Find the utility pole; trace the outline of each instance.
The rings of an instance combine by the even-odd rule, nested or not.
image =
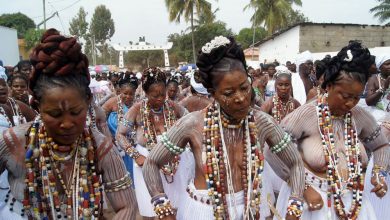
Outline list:
[[[45,0],[43,0],[43,10],[44,24],[44,30],[46,30],[46,17],[45,4]]]

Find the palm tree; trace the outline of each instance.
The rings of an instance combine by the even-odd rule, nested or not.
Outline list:
[[[255,8],[255,14],[251,17],[251,21],[254,26],[264,25],[267,30],[269,35],[271,35],[282,27],[286,26],[288,19],[287,19],[289,14],[292,10],[292,4],[295,4],[301,6],[302,4],[301,0],[250,0],[249,4],[245,6],[244,10],[251,8]]]
[[[378,18],[381,23],[385,22],[388,20],[390,20],[390,0],[377,0],[381,3],[379,5],[370,9],[370,12],[373,13],[374,13],[374,17]],[[389,21],[387,24],[388,26],[390,23]]]
[[[179,23],[182,16],[184,18],[186,22],[190,21],[191,23],[192,42],[193,54],[193,58],[194,64],[196,61],[195,43],[194,34],[194,13],[199,14],[197,15],[203,14],[207,16],[212,16],[211,5],[212,4],[205,0],[165,0],[165,3],[168,10],[169,16],[169,21],[173,22],[174,21]]]

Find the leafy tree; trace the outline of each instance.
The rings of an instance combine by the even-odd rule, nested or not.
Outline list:
[[[18,38],[20,39],[24,38],[25,35],[27,31],[31,28],[35,28],[35,24],[33,20],[24,14],[23,14],[19,12],[18,13],[6,14],[2,14],[0,17],[0,26],[3,26],[16,29],[17,30]]]
[[[293,26],[293,25],[304,22],[309,22],[309,20],[303,13],[298,10],[291,10],[288,15],[287,18],[287,23],[285,27]],[[283,26],[282,28],[284,28]]]
[[[183,33],[178,33],[172,34],[168,36],[168,41],[173,42],[173,48],[169,51],[170,55],[170,61],[172,64],[176,64],[179,62],[191,62],[192,55],[193,49],[191,49],[192,35],[191,33],[187,33],[181,32]],[[226,29],[226,24],[222,22],[214,22],[214,23],[202,25],[197,30],[193,32],[195,37],[195,45],[197,45],[195,49],[196,51],[200,50],[202,46],[211,40],[216,36],[222,35],[226,36],[233,35],[232,29]]]
[[[381,3],[379,5],[372,8],[370,10],[371,13],[374,13],[374,17],[380,19],[378,20],[382,23],[387,22],[387,25],[390,25],[390,0],[379,0],[377,1]]]
[[[69,32],[71,34],[77,36],[86,40],[88,27],[88,23],[86,20],[87,13],[84,9],[83,7],[80,7],[78,14],[74,17],[72,19],[70,23]]]
[[[110,10],[105,7],[107,6],[102,5],[98,5],[95,9],[91,22],[90,27],[90,34],[94,36],[95,37],[95,41],[101,45],[103,45],[106,41],[111,39],[111,38],[115,32],[114,20],[111,18],[111,14]]]
[[[293,10],[291,5],[294,4],[301,6],[302,4],[301,0],[271,0],[273,1],[267,0],[250,0],[250,3],[243,9],[245,10],[249,8],[254,8],[255,12],[251,19],[254,26],[259,26],[263,25],[267,30],[269,35],[273,34],[275,32],[288,24],[288,17],[289,13]]]
[[[45,30],[41,29],[35,30],[37,29],[31,28],[25,33],[25,37],[24,37],[26,45],[26,49],[29,50],[37,45],[40,41],[43,34]]]
[[[243,49],[245,49],[252,45],[253,41],[253,28],[244,28],[240,30],[238,35],[236,37],[237,42],[239,42],[242,46]],[[257,42],[261,40],[267,36],[267,32],[264,28],[260,27],[259,28],[255,28],[255,37],[254,42]]]
[[[132,68],[130,69],[136,69],[139,71],[151,66],[164,66],[164,55],[163,51],[130,51],[124,54],[125,65],[126,64]]]
[[[191,21],[192,46],[193,60],[195,62],[196,58],[195,45],[194,22],[194,13],[201,15],[201,14],[210,17],[212,16],[211,5],[212,4],[205,0],[164,0],[169,13],[169,21],[173,21],[180,22],[181,17],[185,17],[184,18],[186,22]]]

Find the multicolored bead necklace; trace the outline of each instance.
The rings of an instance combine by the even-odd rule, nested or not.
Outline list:
[[[327,174],[328,190],[327,195],[328,215],[328,219],[332,219],[330,213],[332,201],[332,194],[333,196],[334,205],[337,215],[342,219],[357,219],[359,212],[361,209],[364,184],[364,172],[362,166],[360,151],[359,140],[357,136],[357,133],[353,126],[351,112],[348,112],[344,117],[344,144],[346,152],[346,156],[348,167],[348,180],[343,180],[338,170],[338,157],[335,145],[335,137],[332,122],[332,118],[327,101],[327,94],[318,97],[317,109],[318,121],[327,168]],[[342,193],[343,181],[348,189],[352,190],[352,203],[349,211],[345,210],[345,205],[342,200]]]
[[[212,201],[215,219],[219,220],[223,220],[232,218],[229,214],[226,198],[226,189],[230,194],[234,192],[232,182],[231,169],[227,149],[223,137],[223,128],[221,120],[221,114],[218,103],[215,103],[206,109],[204,119],[204,128],[203,132],[204,138],[203,142],[206,158],[206,160],[203,168],[209,192],[208,194]],[[254,219],[260,219],[260,202],[262,182],[262,174],[264,166],[264,157],[261,151],[261,147],[256,137],[256,130],[253,113],[250,111],[242,126],[245,131],[244,138],[243,161],[242,186],[244,190],[245,212],[244,220],[248,218],[250,213]]]
[[[97,219],[102,214],[101,210],[102,200],[102,189],[100,179],[96,169],[96,160],[95,153],[96,149],[91,138],[89,129],[85,129],[78,142],[74,146],[71,151],[75,155],[69,158],[65,157],[55,156],[53,152],[55,143],[47,135],[43,124],[38,117],[30,129],[29,133],[25,159],[27,171],[25,181],[27,185],[23,202],[24,210],[31,210],[27,214],[30,218],[45,219],[58,219],[62,218],[69,219]],[[67,185],[63,179],[57,163],[70,159],[74,159],[73,170]],[[65,203],[60,198],[59,189],[64,190],[66,197]]]
[[[291,97],[289,99],[286,103],[282,103],[284,102],[280,100],[277,94],[276,93],[273,97],[273,103],[272,114],[273,118],[277,121],[278,125],[284,117],[288,114],[294,110],[294,103]]]
[[[153,116],[150,112],[151,110],[147,100],[143,100],[142,102],[141,115],[142,123],[144,134],[146,141],[146,148],[151,151],[157,142],[157,136],[154,124],[153,122],[152,124]],[[175,113],[174,111],[172,102],[166,100],[162,108],[162,112],[164,119],[164,130],[166,131],[175,123],[176,119]],[[179,165],[180,158],[177,154],[174,159],[170,162],[162,167],[161,170],[163,172],[166,179],[168,183],[173,183],[173,177]],[[172,180],[167,180],[169,176]]]

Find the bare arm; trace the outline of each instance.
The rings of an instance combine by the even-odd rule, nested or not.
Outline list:
[[[375,106],[377,103],[381,98],[383,94],[382,92],[377,91],[379,88],[378,80],[376,75],[372,75],[369,79],[367,85],[367,95],[365,99],[368,106]]]
[[[271,149],[275,149],[275,146],[281,145],[282,139],[288,143],[280,152],[274,152],[279,159],[279,162],[283,162],[285,167],[289,168],[289,182],[291,186],[292,190],[292,195],[302,198],[304,189],[304,168],[302,160],[298,151],[295,145],[291,141],[286,141],[288,134],[282,130],[270,116],[263,114],[259,116],[256,122],[257,127],[263,132],[264,139],[270,147]],[[279,176],[283,176],[283,174],[279,174],[277,173],[279,169],[275,169],[275,171]]]
[[[105,186],[106,195],[116,214],[113,219],[135,219],[137,210],[137,204],[134,191],[131,186],[132,182],[131,178],[129,176],[125,166],[122,159],[119,154],[117,150],[112,144],[110,139],[106,137],[102,137],[102,135],[95,131],[95,136],[97,140],[102,140],[97,152],[99,160],[99,168],[102,172],[103,182]],[[109,184],[116,182],[116,184]]]
[[[261,112],[262,111],[270,115],[272,114],[271,109],[272,111],[273,101],[272,102],[273,98],[272,97],[270,98],[262,104],[261,108]]]
[[[94,105],[96,116],[96,124],[98,128],[99,131],[103,133],[106,137],[112,138],[112,137],[107,124],[106,115],[104,113],[103,109],[101,107]]]
[[[31,107],[22,102],[17,100],[15,100],[16,102],[19,106],[22,113],[25,118],[26,118],[27,122],[32,121],[33,121],[36,116],[36,114],[34,110],[30,108]]]
[[[153,197],[164,192],[159,169],[163,165],[172,160],[176,154],[175,154],[168,150],[166,146],[160,141],[153,149],[149,155],[144,165],[143,170],[143,174],[148,190],[152,197]],[[188,142],[192,148],[193,135],[195,134],[194,129],[194,123],[195,121],[193,116],[203,113],[198,112],[194,112],[187,115],[175,123],[175,125],[169,129],[166,135],[167,139],[174,145],[184,149]]]

